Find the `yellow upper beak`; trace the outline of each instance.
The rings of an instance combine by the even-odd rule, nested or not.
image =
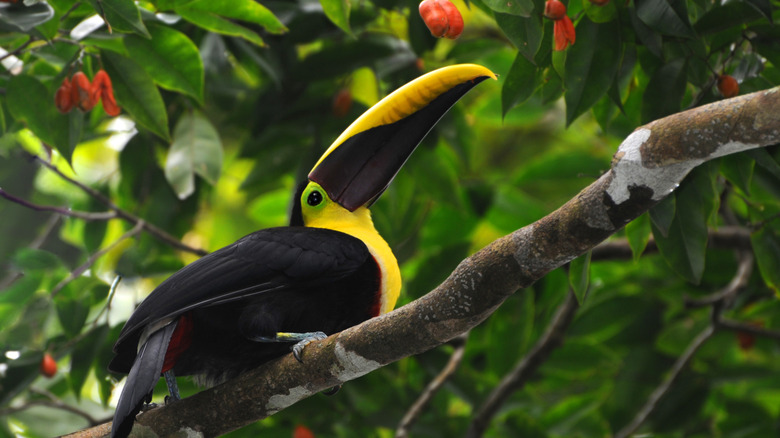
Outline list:
[[[309,175],[309,179],[316,182],[326,190],[330,198],[352,212],[362,205],[370,205],[386,188],[417,146],[443,115],[464,95],[477,84],[488,78],[496,79],[496,75],[484,67],[472,64],[461,64],[435,70],[412,81],[393,92],[368,110],[351,124],[333,143],[314,166]]]

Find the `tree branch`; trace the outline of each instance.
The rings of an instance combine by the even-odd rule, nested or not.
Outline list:
[[[669,373],[660,385],[653,391],[644,405],[628,425],[615,434],[613,438],[627,438],[634,433],[649,416],[655,408],[660,399],[666,394],[671,386],[682,371],[705,341],[709,339],[715,332],[715,326],[711,324],[700,333],[696,337],[688,346],[682,355],[678,357]]]
[[[510,373],[505,376],[500,383],[490,394],[485,402],[479,409],[473,418],[466,435],[467,438],[477,438],[482,436],[489,426],[490,422],[502,406],[513,393],[521,389],[534,373],[546,360],[552,352],[563,344],[565,332],[573,320],[579,306],[574,292],[570,291],[564,301],[559,307],[542,336],[528,353],[521,360]]]
[[[117,217],[127,221],[135,225],[142,223],[143,230],[169,245],[175,248],[202,256],[207,254],[206,250],[191,247],[172,236],[161,229],[122,209],[115,204],[107,197],[98,191],[66,175],[54,165],[36,155],[31,155],[32,159],[36,161],[59,176],[66,181],[75,186],[103,204],[116,214]]]
[[[54,297],[69,283],[79,277],[85,272],[102,256],[123,241],[140,233],[144,226],[144,221],[140,220],[133,228],[125,233],[107,247],[100,250],[91,255],[85,262],[74,270],[65,278],[58,283],[51,291],[51,296]]]
[[[262,419],[318,392],[357,378],[394,361],[429,350],[474,327],[493,313],[509,296],[592,248],[668,195],[691,169],[707,160],[736,152],[780,143],[780,87],[718,102],[664,118],[639,128],[622,143],[613,160],[612,169],[555,212],[494,242],[463,261],[449,277],[433,291],[405,306],[307,346],[300,364],[290,354],[267,363],[230,381],[173,404],[140,414],[136,428],[165,437],[180,430],[198,431],[205,436],[216,436]]]
[[[459,366],[463,358],[468,337],[468,332],[453,339],[451,342],[457,344],[448,362],[442,370],[428,385],[420,396],[410,408],[400,422],[395,434],[395,438],[407,438],[409,435],[409,431],[413,424],[430,402],[434,396],[448,379],[453,375]]]

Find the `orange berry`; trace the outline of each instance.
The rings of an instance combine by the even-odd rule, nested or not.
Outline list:
[[[432,35],[438,38],[443,38],[455,39],[459,37],[463,30],[464,25],[462,16],[456,6],[449,0],[423,0],[419,6],[419,13]]]
[[[47,352],[43,357],[40,364],[40,370],[41,374],[42,374],[48,378],[51,378],[55,376],[57,372],[57,364],[51,355]]]
[[[737,96],[739,93],[739,85],[735,78],[729,75],[719,75],[717,82],[717,87],[719,91],[725,98],[729,98]]]
[[[544,16],[547,18],[555,21],[560,20],[566,16],[566,6],[561,2],[557,0],[547,0],[545,4]]]

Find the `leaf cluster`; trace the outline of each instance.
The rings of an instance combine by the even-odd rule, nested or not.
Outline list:
[[[435,128],[373,209],[375,223],[402,263],[405,303],[434,288],[467,254],[557,208],[606,170],[620,140],[643,123],[721,98],[716,89],[717,75],[733,75],[744,93],[780,85],[780,4],[767,0],[721,2],[656,0],[612,1],[600,8],[585,0],[566,3],[577,32],[577,42],[563,53],[553,51],[553,23],[543,17],[544,0],[456,2],[467,24],[459,41],[437,40],[428,33],[412,0],[317,1],[191,0],[49,0],[0,6],[0,196],[0,266],[0,420],[0,435],[49,436],[69,432],[111,415],[110,396],[121,378],[106,371],[114,340],[133,307],[160,281],[204,251],[213,251],[256,229],[285,224],[291,193],[319,155],[349,122],[387,93],[426,71],[456,62],[479,62],[499,74],[499,84],[486,82],[460,102]],[[521,391],[511,396],[488,431],[488,436],[610,436],[629,421],[696,335],[710,322],[710,308],[686,308],[684,297],[702,298],[724,287],[735,277],[742,250],[754,254],[756,270],[723,313],[725,318],[768,330],[780,330],[780,164],[780,151],[775,147],[723,158],[694,170],[676,192],[624,230],[616,242],[631,249],[631,258],[589,255],[517,294],[470,335],[461,367],[415,423],[412,435],[431,437],[462,435],[489,393],[537,341],[566,293],[574,289],[581,305],[563,343]],[[658,436],[776,436],[780,398],[777,339],[721,329],[707,342],[642,427]],[[335,398],[312,398],[233,435],[288,436],[297,424],[305,424],[319,436],[388,437],[422,390],[448,360],[453,347],[447,346],[384,368],[344,387]],[[110,75],[123,116],[110,120],[99,106],[89,113],[59,114],[53,100],[62,79],[82,70],[91,78],[101,67]],[[737,227],[750,237],[731,245],[715,245],[713,235],[726,227]],[[39,376],[42,353],[51,351],[61,371],[52,381]],[[343,116],[333,112],[333,99],[342,89],[350,92],[353,104]],[[52,397],[88,415],[34,405]],[[194,384],[181,381],[184,396],[199,391]],[[110,292],[117,274],[123,280]]]

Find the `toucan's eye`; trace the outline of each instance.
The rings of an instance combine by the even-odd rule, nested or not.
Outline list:
[[[315,191],[310,192],[307,198],[307,204],[313,207],[319,205],[323,200],[323,195],[317,190],[313,190]]]

